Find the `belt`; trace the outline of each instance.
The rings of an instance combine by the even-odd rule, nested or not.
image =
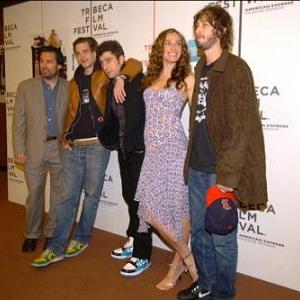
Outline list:
[[[98,138],[93,138],[89,139],[76,139],[72,141],[69,142],[70,146],[82,146],[95,145],[99,144],[99,142]]]
[[[50,141],[57,140],[57,137],[55,136],[47,136],[46,140],[44,141]]]

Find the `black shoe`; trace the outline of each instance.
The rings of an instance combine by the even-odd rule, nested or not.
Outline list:
[[[37,239],[25,239],[22,246],[22,252],[32,252],[34,251],[36,247]]]
[[[204,290],[200,288],[197,282],[194,282],[190,287],[184,290],[180,291],[177,295],[177,299],[180,300],[184,300],[203,299],[209,299],[211,295],[211,292],[207,290]]]
[[[47,248],[47,246],[49,239],[49,238],[46,238],[44,242],[43,249],[44,250],[48,249]]]

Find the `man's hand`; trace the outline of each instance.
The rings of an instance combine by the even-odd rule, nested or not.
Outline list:
[[[26,154],[22,153],[21,154],[17,154],[14,159],[14,160],[16,164],[20,164],[24,165],[26,163],[27,159],[27,158]]]
[[[72,148],[69,144],[68,142],[62,142],[61,145],[63,150],[70,151],[72,150]]]
[[[116,102],[120,104],[122,104],[125,100],[126,96],[125,89],[124,90],[125,83],[124,78],[120,77],[117,77],[115,82],[114,91],[114,97]]]
[[[220,191],[224,193],[229,192],[233,192],[234,190],[233,188],[225,186],[218,184],[216,184],[217,187]]]

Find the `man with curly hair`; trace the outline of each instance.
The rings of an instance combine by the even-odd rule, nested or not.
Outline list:
[[[108,87],[108,93],[106,106],[107,116],[115,119],[113,129],[107,132],[108,138],[115,136],[113,140],[116,141],[115,147],[118,152],[118,157],[122,187],[122,194],[125,201],[128,206],[129,218],[129,224],[126,232],[127,239],[124,245],[119,248],[115,249],[111,252],[111,257],[115,259],[126,259],[128,260],[121,270],[120,274],[127,277],[137,276],[147,270],[151,264],[152,240],[151,229],[144,233],[138,233],[139,219],[137,214],[139,203],[134,200],[137,186],[143,161],[145,149],[144,142],[145,107],[141,85],[141,81],[144,73],[140,72],[134,79],[129,80],[125,77],[125,85],[126,101],[119,102],[113,95],[113,90],[119,76],[124,77],[121,73],[125,62],[125,55],[122,46],[115,40],[106,40],[99,45],[97,49],[97,56],[103,71],[110,81]]]
[[[194,30],[195,38],[199,48],[204,55],[197,64],[195,70],[195,83],[191,107],[190,122],[190,135],[185,167],[185,178],[188,183],[191,224],[192,233],[191,238],[192,251],[196,262],[199,280],[195,282],[187,289],[179,292],[178,299],[235,299],[235,278],[238,252],[237,243],[237,227],[224,234],[209,231],[205,229],[206,197],[208,189],[213,186],[218,189],[218,193],[234,193],[237,201],[245,207],[266,207],[267,193],[264,141],[253,80],[250,68],[243,60],[229,52],[233,41],[232,19],[226,10],[217,5],[210,5],[199,11],[194,17]],[[221,219],[215,219],[216,224],[220,224]]]

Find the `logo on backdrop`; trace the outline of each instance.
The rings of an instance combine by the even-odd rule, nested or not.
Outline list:
[[[100,205],[111,207],[117,206],[118,205],[118,201],[116,201],[108,194],[111,194],[107,192],[110,190],[113,190],[113,185],[114,183],[113,178],[111,174],[105,174],[105,178],[101,196],[100,199]]]
[[[107,22],[107,16],[113,12],[114,8],[112,2],[106,2],[102,4],[93,5],[92,8],[88,7],[83,7],[85,8],[80,9],[80,15],[82,19],[82,25],[73,28],[73,34],[77,36],[88,36],[90,35],[94,37],[110,37],[119,32],[110,28]]]
[[[8,180],[11,181],[20,183],[24,183],[24,181],[22,177],[20,176],[19,171],[19,170],[23,172],[24,168],[20,165],[16,165],[13,157],[8,157],[7,162],[7,166]]]
[[[271,108],[267,111],[262,109],[261,106],[262,101],[266,102],[267,100],[268,102],[268,107],[272,107],[270,103],[270,100],[274,99],[274,97],[280,97],[280,91],[277,85],[265,85],[261,86],[256,86],[255,88],[256,94],[259,104],[260,113],[263,129],[268,130],[280,130],[289,128],[290,127],[286,124],[279,123],[273,120],[270,116]]]
[[[235,7],[236,6],[236,2],[238,1],[212,1],[214,2],[210,2],[209,5],[213,4],[215,5],[219,5],[224,8],[227,9],[231,7]]]
[[[266,223],[271,224],[274,222],[274,217],[276,216],[276,212],[275,207],[271,204],[263,211],[265,212],[250,210],[245,213],[243,213],[240,209],[239,212],[238,239],[251,243],[255,243],[264,246],[273,248],[278,247],[282,248],[286,246],[282,242],[276,241],[268,237],[268,235],[264,229],[262,225],[261,219],[264,218]]]
[[[5,53],[3,45],[0,45],[0,102],[3,95],[4,97],[5,95],[6,88],[5,79]]]
[[[263,13],[272,12],[289,7],[294,4],[295,1],[243,1],[245,14],[250,14]]]
[[[13,115],[14,105],[16,95],[16,91],[6,91],[6,108],[7,116],[11,116]]]
[[[191,63],[196,62],[199,60],[198,51],[197,45],[195,40],[193,39],[191,39],[187,41],[188,48],[190,56],[190,61]]]
[[[15,23],[11,24],[5,24],[4,27],[4,41],[5,49],[13,48],[21,46],[19,41],[18,40],[18,25]]]

